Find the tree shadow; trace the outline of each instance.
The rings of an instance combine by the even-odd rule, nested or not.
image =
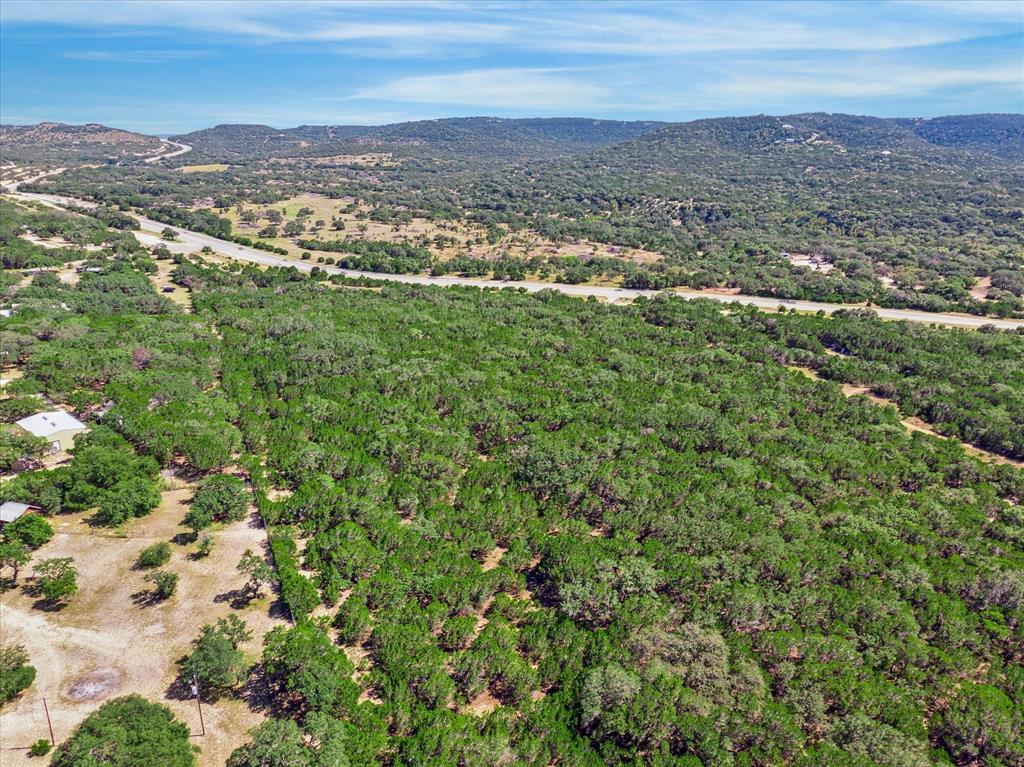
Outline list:
[[[232,609],[237,610],[241,610],[247,608],[257,597],[250,591],[243,588],[229,590],[217,595],[212,599],[216,603],[222,603],[227,602]]]
[[[67,602],[59,600],[55,600],[45,597],[41,597],[32,603],[33,609],[39,610],[45,612],[50,612],[54,613],[59,612],[66,608],[68,604]]]
[[[163,601],[155,590],[144,589],[133,593],[130,598],[133,604],[139,607],[144,608],[151,607]]]
[[[300,696],[289,695],[281,686],[277,680],[266,674],[262,666],[258,664],[250,670],[250,674],[242,688],[238,692],[238,697],[246,703],[252,711],[269,715],[282,716],[292,715],[301,711],[303,707]]]

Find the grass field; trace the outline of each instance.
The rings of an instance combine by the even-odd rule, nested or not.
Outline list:
[[[228,169],[231,166],[221,163],[213,163],[209,164],[193,165],[179,167],[177,170],[184,173],[214,172],[220,172]]]

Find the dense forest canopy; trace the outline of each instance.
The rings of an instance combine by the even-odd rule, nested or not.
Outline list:
[[[58,513],[129,473],[133,500],[159,467],[180,461],[199,474],[243,466],[268,529],[279,592],[296,623],[270,632],[257,668],[273,698],[271,719],[230,764],[565,765],[1019,765],[1024,758],[1024,474],[1015,466],[972,458],[957,440],[1009,457],[1022,455],[1024,335],[889,325],[862,311],[832,317],[778,314],[664,297],[619,307],[544,293],[364,285],[288,269],[224,268],[178,256],[173,281],[190,289],[192,313],[159,296],[146,276],[155,266],[143,250],[106,249],[76,285],[38,274],[26,285],[5,276],[5,291],[17,310],[2,325],[5,360],[24,374],[6,389],[21,401],[38,393],[91,417],[93,429],[65,469],[26,472],[0,486],[0,498],[45,497]],[[60,752],[64,760],[108,724],[106,708]],[[908,432],[900,418],[915,414],[956,439]],[[842,392],[840,382],[865,386],[903,411]],[[231,489],[210,490],[211,508],[230,503]],[[207,644],[231,642],[227,627],[210,628]]]

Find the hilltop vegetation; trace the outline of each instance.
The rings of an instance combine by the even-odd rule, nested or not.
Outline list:
[[[487,117],[473,117],[411,122],[380,126],[305,126],[280,130],[261,125],[223,125],[174,137],[178,141],[193,146],[197,157],[231,161],[244,161],[277,157],[345,155],[384,150],[401,154],[431,156],[439,154],[463,161],[470,158],[485,161],[556,157],[633,138],[664,123],[648,121],[631,122],[577,118],[550,118],[510,119]]]
[[[0,125],[0,142],[3,146],[3,157],[5,161],[26,162],[104,162],[133,161],[157,152],[162,145],[158,138],[93,123],[82,125],[70,125],[59,123],[41,123],[27,126]]]
[[[978,462],[955,442],[906,431],[897,412],[788,368],[800,364],[836,381],[870,385],[906,410],[993,451],[1019,456],[1023,418],[1024,336],[894,326],[855,312],[834,318],[777,314],[662,297],[619,308],[548,293],[358,285],[290,269],[220,268],[180,258],[172,279],[191,288],[192,315],[160,301],[144,276],[145,258],[108,255],[111,273],[69,285],[45,279],[12,295],[19,308],[2,329],[24,375],[8,391],[39,392],[81,408],[108,403],[93,431],[116,430],[129,444],[103,439],[136,465],[182,461],[198,474],[244,465],[267,526],[281,595],[298,623],[270,632],[251,679],[260,681],[273,716],[229,762],[374,765],[614,764],[773,765],[1017,765],[1024,757],[1024,584],[1024,474],[1012,466]],[[20,475],[39,492],[69,475],[42,471]],[[98,716],[61,753],[70,753],[96,731]],[[238,688],[238,660],[228,651],[232,676],[224,696]],[[234,490],[210,491],[218,509]],[[106,298],[99,285],[133,287]]]

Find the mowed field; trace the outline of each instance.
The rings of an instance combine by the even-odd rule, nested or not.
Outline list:
[[[36,740],[49,737],[42,699],[47,703],[58,744],[71,735],[79,723],[106,700],[133,692],[168,705],[195,735],[193,742],[201,748],[200,765],[223,765],[232,750],[247,741],[247,732],[264,718],[259,693],[247,689],[239,699],[225,698],[203,706],[206,734],[201,736],[196,701],[178,684],[176,660],[186,654],[203,626],[235,611],[255,634],[243,648],[250,660],[257,661],[266,631],[285,620],[269,596],[246,604],[241,598],[246,577],[235,569],[245,549],[264,553],[267,534],[254,511],[245,520],[213,529],[214,547],[209,557],[195,557],[195,544],[183,545],[189,533],[181,525],[193,487],[171,476],[160,506],[149,515],[131,522],[121,531],[92,528],[86,521],[91,512],[52,517],[56,536],[34,554],[33,561],[54,557],[73,557],[78,573],[79,591],[63,609],[49,609],[40,604],[30,588],[31,565],[26,568],[17,586],[0,595],[3,642],[24,644],[38,673],[33,686],[0,711],[0,761],[4,766],[34,763],[26,750]],[[165,602],[152,602],[145,571],[135,567],[140,550],[160,541],[172,541],[172,559],[163,567],[181,576],[176,593]]]
[[[489,244],[485,227],[470,222],[438,221],[416,218],[408,223],[380,223],[361,216],[369,213],[370,207],[357,205],[355,210],[350,209],[352,198],[334,199],[314,194],[303,194],[269,206],[246,204],[219,213],[230,220],[236,233],[255,238],[269,222],[263,217],[255,224],[247,224],[240,219],[244,211],[262,212],[272,208],[282,213],[285,218],[277,228],[282,229],[286,222],[295,220],[300,209],[307,208],[314,212],[306,218],[304,233],[299,237],[260,238],[287,250],[290,255],[299,256],[304,250],[294,241],[301,238],[333,241],[346,239],[379,240],[423,245],[439,259],[446,260],[460,255],[492,260],[505,256],[522,258],[539,257],[544,258],[572,256],[583,259],[612,256],[643,263],[661,260],[661,254],[582,240],[555,242],[528,230],[513,232],[507,230],[499,242]],[[344,230],[334,230],[331,223],[333,219],[340,219],[345,225]],[[318,219],[326,224],[314,233],[310,230]]]

